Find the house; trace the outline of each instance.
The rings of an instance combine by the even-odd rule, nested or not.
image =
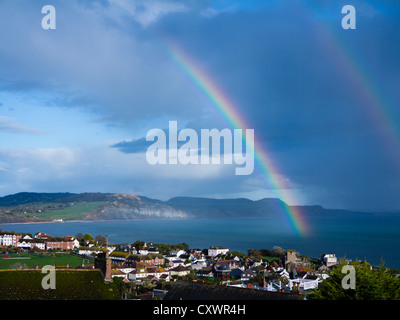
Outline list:
[[[318,288],[318,284],[322,281],[317,278],[318,277],[313,278],[309,278],[305,277],[307,278],[289,279],[289,287],[291,291],[305,291]]]
[[[151,254],[159,254],[159,250],[158,249],[154,247],[150,247],[148,250],[148,253]]]
[[[176,267],[168,270],[171,276],[184,276],[190,273],[191,269],[189,267],[185,267],[182,265],[180,265]]]
[[[206,278],[214,277],[214,272],[212,267],[210,266],[208,266],[201,269],[197,269],[195,272],[198,277],[208,277]]]
[[[158,279],[163,275],[169,275],[168,271],[166,271],[162,268],[158,267],[146,267],[144,268],[137,268],[132,271],[128,274],[128,279],[132,281],[145,281],[150,275],[152,279],[155,277]]]
[[[72,241],[73,243],[74,250],[76,248],[79,248],[80,244],[78,240],[73,236],[64,236],[64,239],[67,241]]]
[[[147,255],[149,252],[148,253],[149,247],[145,246],[140,246],[142,247],[139,247],[138,253],[141,255]]]
[[[324,254],[323,256],[322,254],[322,259],[321,259],[324,265],[329,268],[329,267],[333,266],[337,264],[337,256],[336,258],[335,254]]]
[[[219,255],[224,255],[228,253],[229,251],[229,249],[225,247],[217,246],[211,246],[208,250],[208,255],[211,257],[215,257]]]
[[[178,258],[182,255],[186,254],[186,251],[184,250],[171,250],[169,253],[169,255],[173,258]]]
[[[249,269],[251,270],[245,270],[240,276],[240,280],[243,281],[248,281],[252,278],[258,274],[253,270]]]
[[[52,237],[46,240],[46,249],[49,250],[53,249],[60,250],[72,250],[75,248],[74,245],[74,241],[69,241],[62,237],[60,238]]]
[[[200,256],[203,254],[202,250],[198,248],[193,248],[195,249],[189,249],[188,252],[189,253],[195,256],[201,255]]]
[[[114,264],[120,263],[124,264],[126,260],[126,259],[129,254],[125,252],[119,252],[115,251],[110,254],[111,262]]]
[[[116,246],[110,245],[109,245],[105,247],[108,252],[111,253],[115,251],[116,250]]]
[[[120,265],[114,265],[115,269],[117,269],[121,271],[121,272],[125,274],[129,274],[130,272],[134,271],[134,268],[125,267]]]
[[[147,266],[154,266],[161,265],[165,264],[165,260],[163,256],[160,254],[147,254],[149,255],[142,256],[141,259],[145,264]]]
[[[214,271],[215,277],[220,278],[223,280],[229,280],[230,278],[230,274],[232,270],[227,266],[219,265],[221,266],[214,266]]]
[[[274,271],[276,276],[279,277],[284,277],[288,279],[289,279],[290,275],[288,271],[284,268],[282,267],[278,267],[280,268],[273,268]]]
[[[218,260],[214,266],[215,268],[222,267],[226,267],[232,269],[238,268],[239,266],[239,264],[237,260],[231,259],[229,260]]]
[[[22,234],[11,232],[13,233],[1,232],[0,235],[0,244],[4,246],[6,246],[17,247],[18,241],[22,238]]]
[[[168,263],[168,265],[172,268],[174,268],[180,266],[184,266],[185,262],[180,259],[172,259],[174,260],[170,260]]]
[[[120,278],[125,279],[127,278],[127,274],[118,269],[111,269],[111,278],[116,278],[116,277]]]
[[[104,252],[102,249],[98,248],[97,249],[95,248],[83,247],[79,247],[78,252],[79,255],[83,255],[87,256],[94,255]]]
[[[158,254],[159,255],[154,255],[148,254],[146,255],[131,255],[127,256],[125,262],[124,262],[126,266],[129,266],[135,268],[137,267],[137,263],[143,263],[146,267],[150,267],[159,265],[163,265],[165,262],[165,260],[163,256]]]
[[[131,255],[126,256],[124,263],[127,267],[137,268],[136,263],[139,262],[140,262],[140,255],[136,255],[131,254]]]
[[[36,232],[38,233],[35,233],[34,237],[35,239],[39,239],[46,240],[51,237],[50,235],[40,232]]]
[[[131,245],[129,244],[123,243],[125,244],[120,244],[119,247],[119,251],[127,253],[129,253],[131,249]]]
[[[44,240],[37,239],[33,239],[29,237],[26,239],[20,239],[17,244],[17,247],[23,249],[27,250],[31,250],[36,247],[39,249],[44,250],[46,250],[46,244],[44,241]]]
[[[163,274],[158,278],[162,281],[164,281],[168,282],[172,280],[173,278],[168,274]]]
[[[206,262],[205,261],[201,261],[200,260],[196,261],[191,264],[191,268],[195,270],[200,270],[207,266]]]

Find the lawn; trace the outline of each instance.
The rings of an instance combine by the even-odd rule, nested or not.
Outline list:
[[[47,265],[65,266],[68,264],[71,268],[75,268],[79,266],[84,262],[85,265],[89,264],[93,264],[93,260],[84,259],[78,256],[67,254],[54,254],[48,253],[40,254],[36,253],[30,254],[24,254],[22,253],[19,255],[15,253],[11,254],[9,258],[4,258],[6,252],[0,252],[0,269],[16,269],[20,266],[25,267],[30,267],[34,268],[36,265],[40,267]]]

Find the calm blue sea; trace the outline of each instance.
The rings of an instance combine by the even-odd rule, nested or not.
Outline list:
[[[316,258],[325,253],[334,253],[339,257],[366,260],[372,264],[379,265],[383,259],[385,265],[392,268],[400,268],[400,217],[376,216],[337,216],[333,217],[309,217],[307,223],[311,229],[308,235],[297,235],[279,218],[247,218],[213,219],[169,220],[96,221],[90,222],[45,223],[25,224],[8,224],[0,225],[0,229],[8,231],[25,232],[34,234],[39,231],[55,236],[72,235],[79,233],[89,233],[93,235],[108,235],[110,243],[132,243],[137,240],[159,243],[177,243],[186,242],[193,248],[205,249],[212,245],[226,246],[232,250],[236,250],[246,253],[248,249],[271,249],[275,246],[279,246],[285,249],[294,249],[303,254]]]

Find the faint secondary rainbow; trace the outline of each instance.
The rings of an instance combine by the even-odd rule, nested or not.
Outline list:
[[[233,129],[250,129],[251,127],[246,124],[244,117],[240,114],[235,106],[216,84],[207,73],[202,70],[196,63],[175,44],[169,41],[164,41],[169,55],[173,62],[179,69],[202,94],[210,102],[212,107],[216,110]],[[290,189],[280,175],[277,167],[256,140],[253,145],[250,141],[245,141],[245,134],[243,134],[245,143],[254,151],[255,160],[265,179],[269,186],[276,190],[277,196],[286,203],[295,203],[293,196],[289,191]],[[306,222],[304,217],[298,207],[282,205],[283,211],[292,230],[299,235],[304,236],[309,233],[309,226]]]
[[[376,130],[378,130],[388,154],[390,154],[395,168],[400,176],[400,169],[398,165],[400,158],[400,126],[396,121],[396,116],[391,112],[395,109],[382,89],[380,84],[375,81],[371,73],[372,71],[362,59],[353,53],[350,46],[340,36],[340,31],[350,33],[356,30],[342,30],[340,27],[333,29],[326,23],[320,21],[316,23],[316,29],[319,41],[326,54],[337,67],[339,71],[359,102],[360,110],[363,114],[366,114]]]

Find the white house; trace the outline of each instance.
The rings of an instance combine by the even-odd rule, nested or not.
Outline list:
[[[293,290],[294,287],[296,287],[300,290],[304,291],[318,288],[318,285],[321,280],[315,279],[300,278],[298,279],[289,279],[289,286],[290,290]]]
[[[337,256],[336,258],[335,254],[325,254],[323,257],[323,261],[326,266],[329,267],[337,264]]]
[[[148,249],[148,253],[151,254],[159,254],[159,250],[157,248],[151,247]]]
[[[186,251],[184,250],[174,250],[169,252],[170,256],[176,258],[174,257],[178,258],[182,255],[186,254]]]
[[[228,253],[229,251],[229,249],[225,247],[217,246],[211,246],[208,250],[208,254],[210,257],[214,257],[221,254],[222,255],[224,255]]]
[[[128,274],[128,279],[132,281],[142,281],[150,276],[153,277],[160,279],[161,276],[164,275],[169,276],[169,272],[159,268],[149,267],[145,268],[138,268],[132,271]]]
[[[17,244],[17,247],[23,249],[32,249],[35,247],[39,248],[37,249],[45,250],[46,248],[46,243],[42,240],[37,239],[33,240],[32,238],[28,237],[28,239],[20,239]]]
[[[191,265],[192,269],[196,270],[200,270],[206,267],[207,265],[206,261],[201,261],[200,260],[193,262]]]
[[[145,246],[141,247],[140,246],[138,251],[140,255],[146,255],[150,252],[148,250],[149,248]]]
[[[89,248],[85,247],[87,248],[81,248],[78,250],[78,254],[81,255],[89,256],[93,254],[97,254],[103,252],[102,250],[97,250]]]
[[[8,246],[17,247],[18,242],[22,237],[22,235],[18,234],[11,234],[3,233],[1,234],[0,235],[0,244],[4,246]]]

